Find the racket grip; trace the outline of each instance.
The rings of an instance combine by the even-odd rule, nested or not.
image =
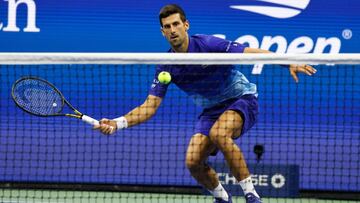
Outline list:
[[[86,115],[82,115],[81,119],[85,122],[92,125],[99,125],[99,121],[90,117]]]

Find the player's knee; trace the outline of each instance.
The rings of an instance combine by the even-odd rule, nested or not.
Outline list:
[[[233,139],[238,137],[240,135],[242,127],[242,124],[239,125],[239,126],[235,128],[225,127],[220,127],[219,125],[215,125],[211,128],[209,133],[209,137],[212,143],[219,147],[220,144],[224,142],[229,138]]]
[[[186,163],[186,168],[190,170],[188,171],[192,171],[196,170],[197,164],[195,161],[191,160],[186,160],[185,163],[186,161],[185,165]]]
[[[201,170],[201,163],[198,161],[191,159],[187,159],[186,162],[186,166],[191,173],[196,172]]]
[[[220,145],[222,141],[223,143],[227,137],[231,137],[231,131],[213,126],[215,127],[211,128],[209,135],[209,137],[212,143],[213,143],[217,146],[219,146],[219,143]]]

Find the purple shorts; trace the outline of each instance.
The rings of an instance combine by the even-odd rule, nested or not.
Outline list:
[[[216,106],[209,108],[203,110],[195,127],[195,133],[200,133],[204,135],[209,136],[210,130],[214,124],[221,114],[228,110],[232,110],[238,112],[241,116],[243,120],[243,125],[240,136],[241,135],[248,131],[255,123],[257,119],[258,111],[258,104],[257,97],[253,95],[243,95],[242,97],[227,100]]]

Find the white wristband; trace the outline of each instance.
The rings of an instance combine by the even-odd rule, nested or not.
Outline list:
[[[128,123],[126,118],[123,116],[118,118],[112,119],[115,120],[117,123],[117,130],[124,129],[122,128],[126,128],[128,127]]]

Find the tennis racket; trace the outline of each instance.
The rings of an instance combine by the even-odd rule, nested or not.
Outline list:
[[[80,119],[89,124],[94,125],[99,125],[99,121],[88,116],[83,114],[76,109],[66,100],[62,94],[54,85],[43,79],[35,77],[27,76],[19,79],[13,84],[11,93],[16,105],[26,112],[36,116],[48,117],[55,116],[65,116]],[[69,107],[70,111],[72,110],[72,113],[64,113],[65,106]]]

